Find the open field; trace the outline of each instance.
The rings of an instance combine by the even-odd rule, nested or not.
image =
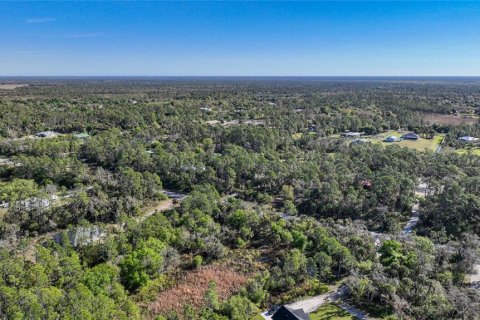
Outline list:
[[[479,117],[475,115],[465,114],[458,115],[436,114],[427,114],[423,117],[425,121],[432,124],[434,123],[442,125],[450,125],[469,124],[473,124],[478,123]]]
[[[291,135],[293,139],[294,140],[298,140],[304,137],[317,135],[317,132],[309,132],[305,133],[299,132],[300,133],[296,133]]]
[[[17,88],[24,87],[28,86],[28,84],[0,84],[0,90],[12,90]]]
[[[303,133],[299,132],[301,133],[298,133],[292,134],[292,138],[295,140],[301,139],[303,137]]]
[[[466,154],[470,153],[474,155],[480,156],[480,150],[479,148],[467,149],[460,149],[446,148],[441,152],[447,152],[445,153],[452,152],[460,154]]]
[[[329,303],[331,304],[326,304],[322,306],[317,310],[314,312],[309,314],[311,320],[351,320],[356,319],[354,316],[350,315],[350,314],[334,304]]]
[[[423,151],[427,150],[432,151],[436,151],[442,141],[443,141],[444,137],[443,135],[437,135],[432,139],[428,139],[420,138],[417,140],[404,140],[396,142],[385,142],[384,139],[390,136],[395,136],[399,138],[406,132],[399,132],[394,130],[390,130],[381,134],[370,137],[364,137],[368,139],[373,143],[380,143],[385,146],[394,145],[398,145],[409,148],[415,149],[419,151]]]

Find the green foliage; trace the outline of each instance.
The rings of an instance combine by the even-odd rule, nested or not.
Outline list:
[[[218,295],[216,291],[216,283],[212,281],[209,284],[208,290],[205,292],[204,299],[205,302],[207,307],[213,310],[219,310],[220,306],[219,298]]]
[[[122,281],[129,290],[135,290],[144,285],[148,282],[148,280],[160,275],[164,268],[164,259],[163,255],[167,247],[162,241],[154,238],[149,238],[148,240],[140,242],[137,248],[123,259],[120,264]]]
[[[255,277],[230,297],[219,297],[212,284],[205,295],[206,306],[197,310],[189,303],[165,315],[164,319],[249,319],[273,301],[323,293],[327,284],[346,279],[353,303],[378,315],[409,319],[474,319],[480,312],[478,295],[464,284],[477,259],[480,209],[480,158],[474,155],[474,147],[467,147],[456,140],[461,135],[480,136],[480,126],[471,120],[471,125],[447,123],[461,117],[475,120],[478,113],[478,84],[444,81],[439,82],[379,81],[344,82],[307,80],[229,81],[118,81],[108,82],[43,80],[42,84],[3,94],[0,103],[0,202],[10,202],[9,208],[0,208],[0,245],[12,246],[12,251],[0,250],[0,315],[7,319],[140,319],[140,311],[129,294],[142,306],[175,284],[175,276],[228,256],[243,253],[235,267]],[[376,143],[355,145],[337,134],[348,130],[380,135],[369,138],[374,141],[398,128],[412,130],[426,138],[445,133],[444,147],[473,149],[468,154],[422,152],[422,141],[386,146]],[[100,224],[109,236],[72,249],[65,229]],[[174,209],[144,217],[146,207],[163,198],[163,187],[188,193],[186,198],[174,200]],[[396,237],[410,217],[413,205],[421,195],[420,220],[412,235]],[[389,233],[392,238],[377,246],[369,231]],[[62,134],[53,138],[28,137],[41,130],[56,130]],[[62,247],[47,240],[58,229],[63,236]],[[49,198],[49,205],[30,205],[25,199]],[[414,194],[420,180],[429,186],[422,194]],[[429,124],[424,118],[444,119],[445,125]],[[88,132],[88,139],[75,139],[75,132]],[[184,256],[193,257],[192,263],[181,261]]]
[[[20,200],[24,200],[28,198],[33,197],[38,195],[40,191],[38,185],[33,180],[19,179],[14,179],[10,182],[0,182],[0,202],[12,202]]]
[[[200,268],[198,267],[202,266],[203,262],[203,257],[201,255],[198,255],[194,256],[192,263],[195,268]]]

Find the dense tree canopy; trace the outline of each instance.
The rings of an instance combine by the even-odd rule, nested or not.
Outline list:
[[[330,287],[346,283],[348,291],[343,299],[377,316],[398,319],[476,319],[480,311],[480,292],[466,284],[477,262],[480,227],[480,160],[476,143],[461,143],[458,136],[479,136],[480,85],[471,81],[351,81],[308,79],[183,79],[175,80],[33,80],[30,86],[0,92],[0,319],[250,319],[261,310],[305,296],[325,293]],[[398,130],[415,131],[423,140],[444,139],[437,152],[375,142],[373,136]],[[371,143],[354,143],[338,133],[355,130],[372,137]],[[412,233],[402,232],[418,204],[420,210]],[[52,137],[34,137],[39,131],[53,131]],[[221,279],[211,275],[211,270],[226,272]],[[196,283],[183,290],[193,273]],[[155,301],[159,296],[170,304]]]

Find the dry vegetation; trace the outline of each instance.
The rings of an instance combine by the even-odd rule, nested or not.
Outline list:
[[[28,84],[0,84],[0,90],[12,90],[17,88],[24,87],[28,86]]]
[[[479,118],[477,116],[473,115],[458,115],[438,114],[426,114],[424,117],[425,122],[433,124],[434,123],[442,125],[452,125],[469,124],[473,124],[478,123]]]
[[[160,314],[164,314],[169,311],[174,310],[180,314],[186,304],[190,304],[195,308],[201,307],[203,302],[203,297],[209,286],[209,281],[215,281],[218,295],[222,300],[226,299],[239,290],[247,282],[248,278],[245,274],[239,272],[228,266],[213,266],[202,267],[201,269],[188,273],[180,280],[178,285],[159,294],[156,300],[149,305],[148,309],[151,315],[155,316]]]

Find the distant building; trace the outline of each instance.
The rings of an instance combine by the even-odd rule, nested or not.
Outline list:
[[[418,135],[413,132],[411,132],[404,134],[402,137],[402,139],[415,140],[416,140],[420,137]]]
[[[363,133],[359,132],[344,132],[340,134],[342,137],[351,138],[356,138],[360,137]]]
[[[281,306],[274,314],[273,313],[272,320],[310,320],[310,317],[301,309],[292,309],[285,306]]]
[[[259,125],[263,125],[265,124],[265,120],[261,119],[256,119],[258,120],[247,120],[243,122],[244,124]]]
[[[10,159],[6,158],[0,158],[0,166],[5,165],[12,165],[14,164]]]
[[[47,138],[53,137],[58,135],[59,134],[53,131],[43,131],[41,132],[40,132],[34,135],[36,136],[34,137]]]
[[[461,136],[463,137],[459,137],[458,140],[464,142],[470,143],[479,141],[479,138],[474,137],[470,136]]]
[[[388,142],[394,142],[398,141],[398,137],[394,136],[390,136],[388,137],[383,141]]]
[[[87,133],[77,133],[79,134],[74,134],[74,137],[78,139],[85,139],[90,137],[91,136]]]

